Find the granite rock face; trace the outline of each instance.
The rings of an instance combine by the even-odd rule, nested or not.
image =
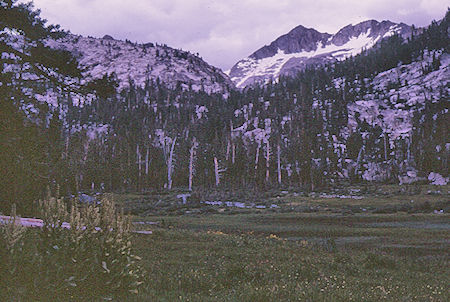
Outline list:
[[[63,49],[71,52],[78,60],[83,71],[83,75],[86,80],[101,78],[106,74],[115,74],[119,82],[119,89],[126,88],[132,80],[136,86],[144,86],[147,80],[160,81],[169,87],[174,88],[181,85],[184,89],[202,90],[208,93],[226,93],[235,87],[228,77],[220,69],[210,65],[198,56],[186,51],[155,43],[140,44],[114,39],[111,35],[106,35],[102,38],[86,37],[70,34],[60,40],[47,40],[47,46],[57,49]]]

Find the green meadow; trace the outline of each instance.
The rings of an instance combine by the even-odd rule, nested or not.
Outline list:
[[[448,187],[413,187],[384,186],[373,188],[352,188],[353,195],[340,193],[309,194],[289,191],[273,192],[273,196],[249,197],[248,209],[224,205],[210,205],[193,201],[184,204],[169,194],[121,195],[115,198],[127,210],[135,213],[135,221],[150,221],[157,224],[141,224],[139,228],[153,231],[153,235],[137,235],[134,239],[135,253],[143,258],[141,264],[146,273],[145,285],[139,294],[138,301],[448,301],[450,297],[448,287],[450,283],[449,264],[450,229]],[[136,209],[143,209],[141,215]]]

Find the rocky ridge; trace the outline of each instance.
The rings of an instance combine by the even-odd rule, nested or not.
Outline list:
[[[57,41],[53,40],[48,41],[47,45],[53,48],[68,50],[78,59],[84,77],[87,81],[115,73],[119,82],[119,89],[128,87],[131,81],[138,86],[143,86],[147,80],[160,81],[173,89],[179,85],[185,89],[191,88],[196,91],[203,90],[208,93],[225,93],[234,86],[227,76],[218,68],[211,66],[199,57],[191,53],[163,45],[151,43],[141,44],[118,40],[106,34],[103,38],[86,37],[69,34],[64,38]]]

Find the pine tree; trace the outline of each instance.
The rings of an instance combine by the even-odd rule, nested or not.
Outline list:
[[[0,63],[0,111],[2,115],[0,122],[0,131],[2,138],[0,142],[0,168],[2,172],[0,176],[0,199],[3,203],[0,208],[7,211],[12,202],[19,203],[18,211],[23,212],[29,207],[31,201],[37,199],[48,183],[55,180],[53,159],[54,155],[48,145],[52,144],[58,147],[59,141],[49,141],[57,130],[53,129],[49,132],[47,120],[51,115],[47,104],[39,103],[34,96],[35,89],[53,87],[66,88],[65,77],[80,76],[77,61],[71,56],[69,52],[51,49],[45,45],[45,40],[49,38],[58,38],[65,34],[58,26],[46,25],[46,20],[39,18],[40,10],[34,10],[32,3],[24,4],[14,0],[0,0],[0,51],[2,55]],[[51,128],[55,127],[57,124],[50,124]]]

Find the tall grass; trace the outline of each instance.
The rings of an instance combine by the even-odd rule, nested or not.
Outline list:
[[[42,229],[26,230],[13,221],[0,227],[0,264],[0,300],[5,301],[30,300],[79,301],[115,300],[138,293],[142,282],[143,274],[138,265],[139,257],[133,255],[132,248],[129,218],[116,210],[113,200],[106,195],[99,206],[89,205],[79,207],[73,204],[69,211],[62,199],[50,198],[40,202],[40,210],[44,225]],[[70,228],[63,228],[63,222],[69,222]],[[16,217],[14,211],[11,216]]]

